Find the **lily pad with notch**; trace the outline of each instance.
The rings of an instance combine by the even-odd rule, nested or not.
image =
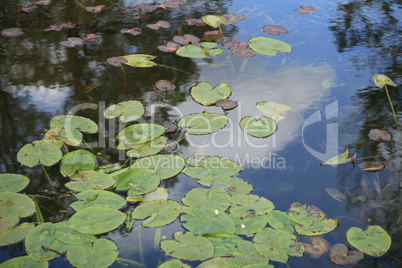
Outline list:
[[[189,34],[186,34],[182,36],[178,36],[178,35],[173,37],[173,41],[178,44],[183,45],[188,45],[190,44],[195,45],[199,43],[199,38],[193,35]]]
[[[239,102],[228,99],[220,99],[222,100],[218,100],[215,104],[215,106],[220,107],[224,110],[227,111],[227,110],[231,110],[237,107]]]
[[[159,91],[174,90],[175,88],[174,84],[171,81],[167,80],[159,80],[155,82],[154,87]]]
[[[145,194],[153,191],[159,187],[160,181],[160,177],[153,172],[147,169],[132,168],[117,177],[116,190],[120,191],[125,190],[129,190],[129,196],[135,196]]]
[[[236,15],[233,13],[229,13],[223,16],[231,23],[239,22],[245,19],[245,16],[243,15]]]
[[[125,28],[120,30],[120,33],[123,34],[129,34],[135,36],[142,34],[141,33],[141,29],[136,27],[136,28],[129,29]]]
[[[152,61],[156,56],[144,54],[130,54],[132,55],[120,56],[128,61],[125,63],[124,64],[135,67],[141,67],[143,68],[152,67],[158,64]]]
[[[250,135],[254,137],[260,138],[264,138],[269,136],[273,134],[277,129],[277,126],[274,120],[268,117],[262,117],[258,118],[258,119],[250,116],[246,116],[241,119],[240,124],[240,128],[245,132]]]
[[[220,176],[232,176],[238,174],[242,170],[241,166],[230,160],[216,156],[209,156],[205,155],[198,158],[194,157],[190,157],[186,159],[186,163],[189,165],[184,169],[183,173],[190,177],[196,178],[197,179],[214,181],[215,177]]]
[[[225,83],[222,83],[218,85],[213,88],[211,84],[207,82],[201,82],[193,86],[190,90],[190,94],[195,101],[203,105],[208,106],[215,104],[218,100],[225,99],[229,98],[232,92],[232,89],[230,85]]]
[[[120,121],[124,122],[128,122],[133,121],[137,119],[143,115],[145,111],[144,107],[141,102],[140,102],[136,100],[131,100],[129,101],[121,102],[117,104],[112,105],[105,110],[104,114],[105,118],[109,119],[119,117]]]
[[[216,15],[206,15],[201,17],[201,19],[208,25],[212,27],[216,28],[221,24],[230,24],[230,23],[224,16]]]
[[[211,42],[201,42],[196,45],[192,45],[192,44],[180,47],[176,52],[176,54],[183,57],[194,58],[211,58],[219,55],[223,53],[224,51],[223,49],[217,48],[216,49],[217,43]]]
[[[27,233],[34,228],[34,224],[29,222],[25,222],[20,224],[18,224],[19,220],[19,217],[15,216],[6,216],[2,215],[2,217],[0,217],[0,227],[1,225],[0,234],[0,246],[6,246],[11,244],[16,243],[22,240],[26,237]]]
[[[249,47],[257,53],[260,54],[268,56],[275,56],[280,52],[285,53],[289,53],[293,50],[292,49],[290,45],[282,41],[275,39],[264,37],[256,37],[252,38],[248,41]]]
[[[90,190],[100,190],[107,189],[113,186],[116,182],[114,178],[107,174],[97,171],[91,170],[89,171],[83,171],[76,174],[70,177],[73,181],[66,183],[66,187],[74,191],[80,192]]]
[[[265,33],[270,35],[277,36],[280,34],[287,34],[289,31],[285,27],[277,25],[265,25],[261,30]]]
[[[82,141],[82,132],[87,133],[93,134],[98,132],[98,127],[96,123],[90,119],[84,117],[73,115],[59,115],[51,119],[50,125],[51,129],[65,140],[66,143],[70,145],[75,146],[79,145]]]
[[[67,47],[77,47],[82,46],[86,43],[85,42],[82,38],[76,37],[68,37],[66,41],[62,41],[61,40],[60,45]]]
[[[118,146],[126,146],[124,147],[132,145],[145,143],[158,137],[165,133],[165,127],[157,124],[135,124],[127,127],[120,132],[116,137],[125,144]]]
[[[202,113],[198,113],[189,115],[184,117],[179,120],[178,125],[179,127],[188,128],[186,133],[190,134],[201,135],[213,133],[218,131],[225,127],[228,122],[228,118],[225,114],[209,113],[206,112]]]
[[[296,224],[287,213],[282,211],[277,210],[273,210],[269,212],[267,216],[268,224],[275,229],[284,231],[289,233],[293,233],[294,231],[294,225]]]
[[[154,155],[158,153],[163,149],[165,148],[167,141],[166,137],[162,136],[160,136],[156,138],[147,142],[140,144],[130,144],[122,143],[116,148],[119,149],[129,149],[126,154],[129,157],[134,157],[136,158],[149,156]]]
[[[23,175],[18,174],[4,173],[5,174],[0,174],[0,192],[11,192],[15,193],[20,191],[24,189],[29,183],[30,182],[29,178]]]
[[[273,265],[268,265],[269,259],[264,256],[256,249],[255,244],[249,241],[243,240],[238,243],[237,248],[229,244],[228,246],[231,250],[233,252],[232,256],[227,258],[223,258],[223,262],[229,267],[256,268],[260,267],[261,268],[273,268]],[[222,267],[221,265],[216,267]]]
[[[90,207],[107,207],[115,209],[119,209],[125,206],[126,202],[124,198],[117,194],[112,192],[101,190],[86,190],[74,196],[80,201],[73,202],[70,206],[75,210],[79,211],[85,208]]]
[[[164,29],[170,28],[170,23],[166,21],[161,20],[159,21],[158,21],[154,24],[147,24],[146,26],[151,29],[154,30],[158,30],[160,28],[166,28]]]
[[[95,155],[88,151],[81,149],[66,153],[62,158],[60,169],[60,173],[61,172],[63,176],[71,176],[78,172],[87,171],[93,170],[97,162],[96,157]]]
[[[166,43],[166,45],[161,45],[157,47],[160,51],[166,52],[170,52],[172,53],[174,52],[181,47],[180,45],[174,42],[169,41],[169,42]]]
[[[275,102],[269,102],[263,101],[265,102],[258,102],[256,105],[257,109],[263,113],[267,116],[274,119],[276,121],[283,118],[284,115],[286,115],[288,111],[292,109],[289,105],[282,104]]]
[[[221,211],[225,211],[229,207],[230,203],[227,199],[230,197],[224,189],[216,187],[218,188],[212,188],[208,190],[207,189],[195,188],[191,190],[182,198],[182,202],[186,205],[193,209],[201,208],[204,207],[217,209]]]
[[[143,203],[142,203],[137,207],[133,210],[132,217],[135,219],[146,219],[142,224],[143,226],[148,227],[158,227],[163,226],[169,224],[175,220],[176,220],[179,215],[181,211],[180,205],[178,202],[171,200],[157,200]]]
[[[367,228],[367,231],[362,230],[361,228],[356,227],[352,227],[346,232],[346,237],[349,243],[354,247],[360,251],[371,256],[378,257],[383,255],[390,249],[392,241],[390,235],[381,227],[377,225],[372,225]]]
[[[127,60],[121,57],[111,57],[107,59],[107,62],[111,65],[117,67],[121,67],[123,63],[124,64],[128,62]]]
[[[17,154],[17,160],[22,164],[31,167],[41,164],[45,166],[51,166],[57,163],[62,157],[62,153],[58,146],[52,144],[45,141],[34,141],[33,143],[27,144],[20,149]]]
[[[248,194],[249,195],[236,195],[229,198],[229,202],[233,204],[230,209],[230,213],[238,216],[245,217],[252,215],[256,215],[258,216],[266,214],[273,210],[275,206],[271,201],[265,198],[256,195],[252,195]]]
[[[346,245],[342,244],[335,244],[329,249],[329,253],[331,261],[336,264],[339,265],[346,265],[355,264],[362,260],[364,258],[364,254],[362,252],[358,251],[349,251]]]
[[[346,149],[344,153],[334,157],[324,162],[322,162],[321,161],[320,166],[325,165],[337,165],[344,164],[353,163],[356,157],[356,153],[353,157],[348,157],[349,153],[348,149]]]

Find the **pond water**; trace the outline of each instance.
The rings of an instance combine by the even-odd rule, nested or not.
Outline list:
[[[221,108],[204,106],[195,102],[189,94],[190,88],[200,82],[207,82],[214,86],[226,82],[232,87],[231,99],[239,102],[238,108],[227,112],[229,123],[222,131],[207,135],[189,135],[182,138],[176,154],[184,157],[214,155],[227,158],[241,165],[244,169],[236,176],[253,185],[253,194],[270,199],[278,210],[287,211],[294,202],[318,206],[330,218],[339,220],[338,228],[323,236],[330,244],[347,243],[346,232],[352,225],[364,229],[371,225],[379,225],[391,235],[392,245],[388,253],[378,258],[367,255],[356,267],[401,267],[402,205],[401,193],[402,171],[402,135],[397,129],[385,90],[377,88],[372,79],[373,74],[382,73],[391,78],[397,85],[402,83],[402,6],[400,1],[285,1],[243,0],[184,1],[180,8],[156,10],[140,16],[132,8],[140,4],[157,4],[159,1],[56,1],[48,6],[40,6],[31,13],[20,12],[20,6],[36,2],[4,0],[0,3],[0,30],[16,27],[22,28],[25,34],[18,37],[0,37],[0,173],[16,173],[28,176],[31,182],[23,192],[36,197],[46,222],[66,221],[74,212],[69,206],[73,199],[64,185],[68,180],[59,173],[59,165],[46,168],[59,194],[53,193],[41,168],[22,166],[17,160],[17,151],[26,144],[42,138],[52,117],[69,113],[86,116],[104,126],[99,137],[85,136],[99,154],[99,164],[122,162],[122,154],[116,153],[115,126],[100,116],[108,106],[126,100],[140,100],[146,108],[145,119],[159,124],[165,120],[178,120],[186,115],[205,111],[223,113]],[[246,42],[251,38],[261,36],[279,39],[291,45],[292,52],[271,57],[258,54],[248,59],[234,57],[226,47],[222,55],[205,59],[188,58],[160,51],[157,47],[171,41],[175,35],[192,34],[202,39],[205,31],[216,30],[208,26],[188,26],[184,20],[210,14],[223,15],[228,13],[243,14],[245,19],[232,25],[221,25],[226,40]],[[141,227],[141,221],[136,221],[131,232],[125,232],[123,227],[103,235],[115,242],[119,249],[119,257],[137,262],[115,262],[112,267],[157,267],[159,263],[171,258],[160,249],[158,237],[172,239],[172,234],[183,229],[178,220],[160,229]],[[284,104],[293,108],[278,122],[278,129],[271,137],[259,139],[249,136],[239,128],[239,121],[246,116],[263,116],[255,104],[264,101]],[[357,157],[356,164],[369,160],[381,160],[386,166],[382,172],[365,172],[353,164],[320,167],[320,163],[346,151]],[[123,67],[124,71],[107,63],[107,58],[135,53],[154,55],[157,66],[150,68]],[[196,180],[181,174],[162,183],[169,190],[169,199],[180,201],[189,189],[199,186]],[[274,263],[275,267],[335,267],[326,254],[315,260],[307,254],[300,258],[291,257],[287,264]],[[102,34],[99,41],[71,48],[58,44],[70,37],[81,37],[88,33]],[[23,242],[0,248],[0,263],[15,257],[26,255]],[[388,87],[399,125],[402,125],[401,92],[399,88]],[[368,135],[370,130],[376,128],[390,132],[393,139],[385,142],[371,141]],[[282,25],[290,32],[274,37],[260,31],[264,25]],[[159,93],[154,88],[154,83],[162,79],[173,81],[176,89]],[[76,27],[59,31],[42,31],[48,26],[63,22],[74,22]],[[160,20],[170,21],[170,28],[153,30],[145,26]],[[49,262],[50,267],[71,267],[65,257],[61,256]],[[300,14],[295,11],[301,4],[315,7],[318,11],[311,14]],[[105,5],[106,9],[98,13],[85,12],[84,5]],[[120,34],[121,29],[139,27],[142,32],[137,36]],[[328,188],[336,189],[346,197],[338,201],[327,193]],[[199,262],[186,262],[195,267]],[[300,241],[309,242],[305,236]]]

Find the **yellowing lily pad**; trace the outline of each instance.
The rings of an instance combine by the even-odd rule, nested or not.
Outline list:
[[[143,115],[145,111],[143,106],[142,103],[136,100],[130,100],[132,101],[121,102],[117,104],[111,106],[106,109],[104,113],[105,118],[109,119],[119,117],[122,122],[128,122],[133,121],[137,119]]]
[[[357,249],[362,252],[372,256],[377,257],[384,255],[391,247],[391,238],[389,235],[384,229],[377,225],[373,225],[368,227],[367,232],[357,227],[353,227],[348,230],[346,234],[347,239],[350,244]]]
[[[382,88],[388,85],[396,87],[397,86],[390,78],[383,74],[375,74],[372,78],[375,84],[380,88]]]
[[[219,24],[230,24],[230,23],[225,17],[218,15],[206,15],[201,17],[202,21],[203,21],[208,25],[215,28],[219,26]]]
[[[148,67],[152,67],[156,65],[156,63],[152,61],[152,60],[157,57],[155,56],[144,54],[133,54],[124,56],[121,57],[127,60],[126,64],[125,62],[124,64],[135,67],[143,67],[141,68]]]
[[[358,263],[360,261],[364,258],[364,254],[362,252],[358,251],[349,251],[346,245],[342,244],[334,244],[329,250],[329,254],[332,262],[338,265],[346,265]]]
[[[269,102],[263,101],[265,102],[260,102],[256,104],[257,109],[262,112],[267,116],[276,120],[280,119],[284,115],[291,109],[293,109],[291,107],[287,105],[274,102]]]
[[[197,134],[195,135],[209,134],[217,131],[225,127],[228,122],[228,118],[225,114],[209,113],[203,112],[205,113],[198,113],[189,115],[184,117],[179,120],[178,125],[179,127],[188,128],[187,131],[188,134]]]
[[[346,152],[342,154],[334,157],[324,162],[321,162],[320,165],[337,165],[350,163],[354,162],[355,158],[356,158],[356,154],[352,157],[348,158],[349,153],[347,148],[345,151]]]
[[[258,119],[255,118],[250,116],[245,116],[240,122],[240,128],[248,134],[254,137],[261,138],[267,137],[271,135],[275,132],[277,128],[276,124],[274,120],[268,117],[261,117]]]
[[[230,97],[232,90],[232,89],[228,84],[224,83],[218,85],[213,88],[211,84],[206,82],[201,82],[191,88],[190,90],[190,94],[194,99],[197,102],[203,105],[207,106],[215,104],[218,101],[222,99],[226,99]]]

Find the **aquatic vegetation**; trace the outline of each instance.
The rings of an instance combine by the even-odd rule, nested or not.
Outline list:
[[[270,35],[277,36],[280,34],[287,34],[289,31],[285,27],[277,25],[265,25],[261,30],[265,33]]]
[[[377,225],[373,225],[368,227],[367,232],[357,227],[352,227],[347,231],[346,236],[347,239],[350,244],[357,249],[362,252],[375,257],[379,257],[387,252],[391,246],[391,239],[388,233],[384,229]]]
[[[348,250],[347,246],[343,244],[334,244],[329,250],[329,254],[332,262],[338,265],[345,265],[358,263],[360,261],[364,258],[364,254],[362,252],[354,250]]]
[[[320,165],[337,165],[344,164],[353,163],[356,157],[356,153],[353,157],[349,157],[349,152],[347,148],[344,153],[334,157],[324,162],[321,162]]]
[[[271,135],[276,131],[277,127],[277,126],[274,120],[268,117],[262,117],[258,118],[258,119],[251,116],[246,116],[241,119],[240,124],[240,128],[245,132],[250,135],[258,138],[262,138],[267,137]]]
[[[228,84],[224,83],[218,85],[213,88],[212,85],[207,82],[201,82],[191,88],[190,90],[190,94],[195,101],[203,105],[208,106],[215,104],[216,102],[220,100],[229,98],[232,92],[232,88]]]

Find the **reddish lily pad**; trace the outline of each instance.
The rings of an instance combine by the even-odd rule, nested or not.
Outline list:
[[[68,41],[62,41],[61,40],[60,45],[67,47],[76,47],[84,45],[85,41],[83,39],[76,37],[70,37],[66,40]]]
[[[181,47],[180,45],[174,42],[170,42],[172,41],[169,42],[165,45],[161,45],[157,47],[160,51],[167,52],[174,52]]]
[[[74,28],[76,26],[75,24],[71,22],[66,22],[68,23],[62,23],[51,25],[47,28],[43,30],[46,32],[49,31],[60,31],[65,28],[70,29]]]
[[[102,37],[102,36],[98,34],[87,34],[86,33],[85,38],[83,38],[84,41],[89,42],[97,42],[100,40],[98,39]]]
[[[52,1],[50,0],[39,0],[41,1],[37,1],[36,4],[39,5],[44,5],[42,6],[50,5]]]
[[[1,34],[6,37],[15,37],[23,35],[24,33],[21,28],[7,28],[9,29],[2,30]]]
[[[98,13],[104,10],[105,6],[106,5],[99,5],[97,6],[88,6],[86,7],[86,11],[93,13]]]
[[[170,28],[170,23],[166,21],[161,20],[156,23],[154,24],[147,24],[146,26],[151,29],[156,30],[158,30],[160,28]]]
[[[127,60],[121,57],[111,57],[107,59],[107,61],[110,65],[118,67],[119,67],[123,66],[121,65],[128,62]]]
[[[264,33],[275,36],[278,36],[280,33],[285,34],[289,32],[288,29],[285,28],[281,26],[277,25],[267,25],[263,27],[262,30]]]
[[[224,16],[228,21],[232,23],[237,22],[239,22],[245,19],[245,16],[243,15],[239,15],[237,16],[233,13],[229,13],[225,15]]]
[[[200,41],[199,38],[193,35],[189,34],[185,34],[184,36],[174,36],[173,41],[179,44],[184,45],[192,44],[196,44]]]
[[[247,58],[254,57],[256,54],[252,49],[248,48],[237,48],[232,50],[233,52],[233,54],[231,55],[242,58]]]
[[[170,0],[166,1],[162,3],[157,7],[159,7],[163,9],[174,8],[178,8],[182,6],[183,4],[183,2],[178,0]]]
[[[155,10],[158,6],[142,4],[140,5],[136,5],[138,6],[134,7],[134,11],[139,12],[137,13],[143,14],[151,12]]]
[[[317,11],[317,9],[313,7],[303,5],[299,7],[301,8],[299,9],[294,10],[298,13],[303,14],[308,14],[313,13]]]
[[[229,99],[220,99],[222,100],[218,100],[215,104],[215,106],[220,107],[224,110],[230,110],[236,108],[238,106],[238,102],[237,101],[233,101]]]
[[[346,245],[342,244],[336,244],[330,248],[329,251],[330,257],[332,262],[338,265],[345,265],[358,263],[360,261],[364,258],[364,254],[362,252],[358,251],[348,251],[348,249]]]
[[[36,5],[31,5],[29,6],[25,6],[27,7],[23,6],[21,7],[20,11],[26,13],[30,13],[34,11],[37,7]]]
[[[235,40],[232,40],[228,41],[222,44],[224,45],[224,46],[229,48],[230,50],[233,47],[237,46],[241,44],[246,44],[247,46],[247,43],[242,43],[239,41]]]
[[[206,26],[206,24],[202,19],[190,18],[186,20],[187,25],[188,25],[192,26],[190,25],[200,26],[198,27]]]
[[[364,171],[374,172],[378,172],[384,169],[385,168],[385,164],[383,162],[379,161],[367,161],[358,165],[358,167],[362,169]]]
[[[205,41],[210,42],[218,42],[222,40],[225,37],[223,33],[217,30],[213,30],[215,31],[208,31],[204,33],[204,37]]]
[[[369,135],[370,139],[376,141],[380,140],[387,141],[391,139],[391,134],[387,131],[376,129],[371,129],[369,133]]]
[[[131,29],[124,29],[120,30],[120,33],[123,34],[130,34],[134,36],[140,35],[141,33],[141,29],[139,28],[133,28]]]
[[[167,134],[173,133],[177,131],[179,127],[178,127],[177,123],[176,123],[172,121],[163,121],[162,124],[166,129],[165,132]]]
[[[154,87],[159,91],[174,90],[175,86],[174,85],[171,81],[167,80],[159,80],[155,82]]]
[[[319,259],[321,255],[328,251],[329,245],[328,241],[321,237],[313,237],[310,239],[311,243],[312,244],[303,243],[304,248],[306,253],[310,254],[311,256],[311,258],[318,259]]]
[[[167,152],[171,152],[177,150],[177,149],[179,146],[177,142],[177,141],[170,139],[168,140],[167,140],[166,144],[163,149],[163,150]]]

